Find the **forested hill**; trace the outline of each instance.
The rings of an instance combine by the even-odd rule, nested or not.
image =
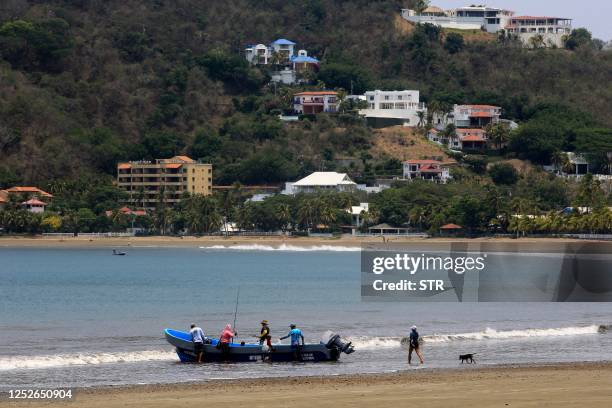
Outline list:
[[[0,188],[14,183],[43,185],[51,180],[114,174],[117,160],[165,157],[179,152],[214,162],[216,182],[279,182],[317,168],[330,168],[334,155],[367,157],[372,132],[348,114],[285,127],[275,117],[289,106],[292,89],[269,89],[266,73],[247,65],[242,55],[245,44],[271,41],[279,37],[289,38],[322,60],[322,68],[314,83],[331,88],[353,88],[355,93],[373,88],[396,89],[420,89],[425,102],[501,104],[505,115],[522,122],[533,121],[531,131],[544,136],[541,143],[516,154],[544,162],[551,150],[583,149],[593,133],[604,150],[609,146],[612,121],[612,52],[598,50],[587,41],[571,50],[525,50],[513,43],[495,40],[450,44],[439,30],[415,28],[398,18],[400,8],[410,6],[410,1],[256,0],[2,0],[0,6]],[[559,131],[551,128],[556,121],[549,118],[563,118]],[[551,115],[541,117],[542,108]]]

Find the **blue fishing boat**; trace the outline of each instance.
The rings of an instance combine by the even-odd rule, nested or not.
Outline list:
[[[230,343],[228,354],[224,355],[222,351],[217,347],[218,339],[207,339],[208,344],[204,344],[204,362],[221,362],[225,361],[236,362],[255,362],[260,361],[283,362],[297,361],[314,362],[337,361],[342,353],[349,354],[354,353],[354,348],[350,342],[345,342],[338,334],[332,334],[327,341],[316,344],[305,344],[296,350],[289,345],[276,344],[271,349],[258,343]],[[195,348],[189,332],[184,332],[171,329],[164,329],[165,339],[174,347],[181,362],[195,362],[197,357],[194,351]]]

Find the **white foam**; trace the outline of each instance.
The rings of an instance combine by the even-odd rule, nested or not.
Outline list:
[[[48,355],[40,356],[22,356],[0,357],[0,371],[27,369],[41,369],[70,366],[93,365],[97,365],[111,363],[129,363],[151,361],[165,361],[178,360],[175,352],[160,350],[149,350],[145,351],[106,353],[88,353]]]
[[[469,340],[501,340],[519,338],[548,337],[570,336],[596,334],[601,332],[600,325],[591,325],[589,326],[582,326],[558,328],[534,329],[527,329],[500,331],[490,328],[486,328],[485,330],[478,332],[451,334],[445,334],[426,336],[422,338],[428,343],[442,343],[454,341]]]
[[[301,246],[282,244],[277,246],[256,244],[238,244],[236,245],[223,245],[201,246],[198,248],[203,249],[228,250],[253,251],[276,251],[299,252],[327,251],[334,252],[357,252],[361,250],[359,246],[354,247],[327,245],[305,246]]]
[[[592,325],[588,326],[582,326],[559,328],[533,329],[527,329],[499,331],[494,329],[488,328],[479,332],[475,332],[451,334],[441,334],[427,335],[423,336],[423,340],[427,343],[445,343],[457,341],[508,340],[522,338],[547,337],[570,336],[600,334],[606,333],[608,326],[602,325]],[[363,336],[348,338],[354,343],[356,350],[400,348],[401,344],[401,337],[371,337]]]

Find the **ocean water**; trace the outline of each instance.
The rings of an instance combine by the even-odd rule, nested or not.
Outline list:
[[[475,353],[479,365],[612,360],[612,303],[395,303],[362,302],[360,295],[360,257],[358,249],[326,246],[307,248],[284,246],[280,248],[253,245],[230,248],[219,246],[208,248],[127,248],[127,257],[111,256],[109,249],[47,248],[0,248],[0,389],[36,387],[40,388],[185,382],[217,379],[386,372],[409,369],[459,367],[458,354]],[[335,363],[306,364],[294,363],[208,364],[202,365],[180,364],[172,348],[162,337],[165,327],[186,330],[191,322],[199,324],[208,336],[217,336],[226,323],[232,323],[238,287],[240,291],[237,321],[238,338],[251,342],[262,318],[270,321],[274,339],[286,334],[290,323],[298,323],[308,341],[318,342],[327,331],[337,332],[355,343],[356,352]],[[412,324],[416,324],[425,340],[423,348],[426,364],[408,366],[406,352],[400,348],[400,339],[407,334]]]

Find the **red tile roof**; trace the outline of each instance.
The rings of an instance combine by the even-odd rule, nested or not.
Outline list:
[[[119,163],[118,165],[118,169],[120,170],[129,169],[131,168],[131,164],[129,163]]]
[[[30,200],[23,202],[22,205],[43,206],[44,206],[47,204],[37,199],[30,199]]]
[[[477,104],[473,105],[462,105],[464,106],[473,109],[502,109],[498,106],[490,105],[482,105]]]
[[[494,116],[492,113],[483,111],[476,111],[478,112],[473,112],[468,115],[471,117],[490,117]]]
[[[182,167],[183,164],[181,163],[171,163],[169,164],[165,164],[164,167],[167,168],[172,169],[176,169]]]
[[[444,225],[439,228],[442,230],[448,230],[457,229],[461,229],[464,228],[456,224],[450,223],[445,225]]]
[[[6,190],[8,193],[31,193],[40,194],[41,196],[48,197],[52,197],[52,195],[36,187],[27,186],[25,187],[21,186],[17,186]]]
[[[178,160],[182,161],[186,163],[193,163],[196,161],[185,155],[177,155],[179,156],[175,156],[170,160]]]
[[[436,160],[407,160],[403,162],[409,164],[441,164],[441,162]]]
[[[483,137],[475,135],[467,135],[469,136],[462,137],[461,140],[463,142],[485,142],[485,140]]]

